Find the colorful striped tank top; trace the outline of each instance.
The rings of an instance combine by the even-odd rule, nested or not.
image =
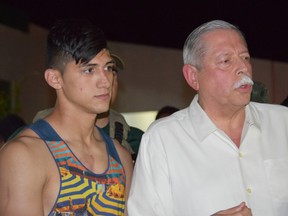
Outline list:
[[[46,121],[41,119],[28,127],[38,134],[41,139],[43,139],[50,151],[58,167],[59,172],[61,176],[59,193],[54,206],[49,215],[50,216],[64,216],[62,215],[85,216],[99,215],[107,216],[124,215],[125,199],[125,183],[126,181],[124,169],[121,162],[113,142],[109,136],[107,135],[100,128],[99,130],[106,143],[109,165],[107,170],[102,174],[95,174],[84,166],[73,153],[69,147]]]

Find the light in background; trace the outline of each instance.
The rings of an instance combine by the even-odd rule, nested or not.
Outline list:
[[[150,124],[154,121],[157,114],[157,111],[145,111],[143,112],[136,112],[122,113],[125,118],[127,122],[130,126],[136,127],[144,131],[146,131]]]

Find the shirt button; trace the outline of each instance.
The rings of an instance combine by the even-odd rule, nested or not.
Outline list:
[[[239,152],[239,157],[242,158],[243,157],[243,153],[241,152]]]
[[[251,188],[247,188],[246,190],[248,194],[251,194],[252,193],[252,189]]]

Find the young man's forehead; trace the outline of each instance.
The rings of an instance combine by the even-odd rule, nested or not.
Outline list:
[[[94,66],[99,65],[115,64],[115,62],[108,51],[105,49],[104,49],[95,56],[88,62],[86,63],[81,64],[84,65],[96,65]]]

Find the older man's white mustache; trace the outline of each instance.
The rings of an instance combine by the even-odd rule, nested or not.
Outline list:
[[[254,83],[251,78],[247,75],[243,75],[241,79],[242,80],[237,81],[233,86],[235,90],[236,89],[242,86],[243,85],[253,85]]]

